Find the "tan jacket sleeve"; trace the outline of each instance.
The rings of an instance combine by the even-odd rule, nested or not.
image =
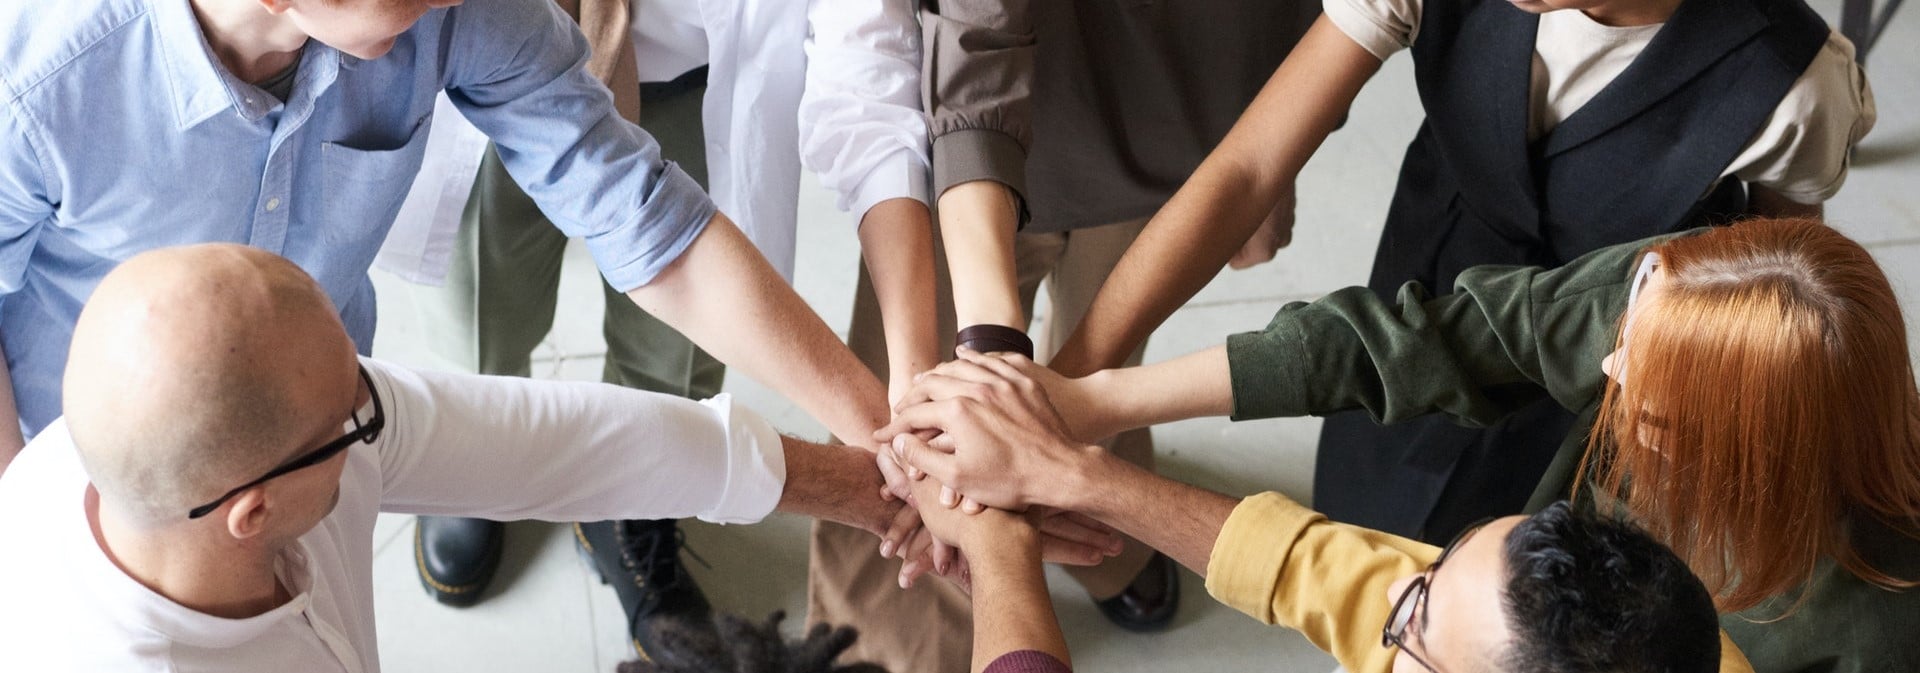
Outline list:
[[[616,108],[621,116],[631,122],[638,124],[640,105],[636,55],[631,37],[630,5],[628,0],[554,0],[568,15],[575,19],[588,42],[591,50],[587,66],[589,72],[608,86],[614,97]]]
[[[1031,142],[1031,94],[1035,37],[1028,0],[930,0],[923,5],[922,26],[925,52],[923,83],[932,139],[933,194],[935,198],[953,185],[978,180],[993,180],[1007,185],[1024,202],[1026,154]]]

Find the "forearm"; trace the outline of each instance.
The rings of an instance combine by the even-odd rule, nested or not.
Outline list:
[[[840,523],[880,535],[901,505],[898,501],[886,501],[879,496],[882,480],[870,453],[848,446],[816,444],[785,436],[781,444],[785,455],[786,479],[776,510]]]
[[[1232,380],[1225,346],[1217,346],[1171,360],[1142,366],[1098,371],[1073,383],[1088,410],[1085,426],[1073,428],[1081,439],[1091,441],[1114,435],[1126,430],[1199,417],[1231,415],[1233,408]]]
[[[972,576],[974,615],[973,672],[979,673],[995,660],[1008,653],[1029,650],[1042,652],[1070,665],[1069,653],[1052,606],[1041,564],[1037,534],[1030,528],[1023,528],[990,542],[965,550]]]
[[[940,361],[937,309],[935,299],[935,276],[930,215],[924,203],[902,198],[880,202],[863,217],[859,232],[863,256],[881,312],[887,347],[891,390],[905,391],[913,375],[931,368]]]
[[[1013,242],[1018,226],[1018,205],[1013,193],[1000,183],[982,180],[959,184],[939,196],[941,230],[953,293],[956,320],[962,327],[979,324],[992,324],[1024,329],[1026,322],[1018,294]]]
[[[745,372],[801,406],[848,445],[871,448],[871,433],[889,418],[884,389],[725,216],[718,214],[685,252],[652,282],[627,293],[636,304],[675,327],[718,359]]]
[[[1223,495],[1165,478],[1103,451],[1089,451],[1090,458],[1068,476],[1069,487],[1061,490],[1062,502],[1054,505],[1086,514],[1165,554],[1203,577],[1207,575],[1209,558],[1222,529],[1239,501]]]
[[[6,363],[4,352],[0,352],[0,474],[4,474],[13,457],[24,447],[24,439],[19,426],[18,411],[13,392],[9,367]]]
[[[1338,124],[1361,88],[1381,63],[1323,17],[1308,32],[1213,153],[1149,223],[1117,265],[1079,325],[1051,364],[1065,375],[1076,376],[1119,365],[1149,333],[1213,277],[1292,188],[1301,168]]]

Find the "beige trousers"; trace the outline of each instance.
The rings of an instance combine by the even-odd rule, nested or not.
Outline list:
[[[969,669],[972,633],[970,599],[956,587],[935,577],[922,578],[911,591],[897,588],[898,561],[879,557],[876,538],[867,532],[820,521],[813,528],[809,589],[810,622],[854,625],[862,635],[843,661],[871,661],[898,673],[966,673]],[[1146,223],[1142,220],[1058,233],[1017,235],[1015,246],[1017,275],[1025,314],[1031,316],[1041,281],[1046,279],[1051,313],[1034,340],[1043,360],[1057,351],[1077,326],[1103,282]],[[861,268],[848,345],[883,381],[887,378],[887,362],[879,309],[867,273]],[[1125,552],[1098,566],[1068,570],[1093,596],[1116,595],[1144,568],[1153,550],[1129,539]],[[1151,469],[1154,461],[1150,433],[1143,429],[1122,434],[1108,446],[1119,456]],[[955,324],[943,254],[936,254],[940,326],[944,352],[951,352]],[[1126,364],[1138,365],[1142,354],[1136,350]]]

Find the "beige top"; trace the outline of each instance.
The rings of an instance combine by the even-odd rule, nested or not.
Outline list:
[[[1873,96],[1850,41],[1836,31],[1784,97],[1763,128],[1722,173],[1767,188],[1802,204],[1819,204],[1835,195],[1845,180],[1851,148],[1873,127],[1876,116]],[[1597,94],[1632,63],[1663,24],[1623,27],[1606,26],[1573,9],[1541,14],[1533,58],[1529,140],[1541,138]],[[1383,61],[1418,38],[1423,0],[1324,0],[1325,15],[1351,39]]]

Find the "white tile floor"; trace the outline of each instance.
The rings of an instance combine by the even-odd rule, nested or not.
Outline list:
[[[506,557],[488,600],[476,607],[457,611],[430,602],[415,581],[410,519],[387,517],[379,528],[376,575],[383,661],[389,671],[607,671],[629,653],[618,603],[577,558],[565,527],[531,522],[510,524]],[[1363,281],[1403,149],[1420,120],[1408,59],[1397,56],[1362,93],[1346,128],[1332,137],[1303,173],[1295,242],[1271,263],[1248,271],[1224,273],[1158,332],[1148,352],[1149,361],[1163,359],[1218,343],[1228,333],[1259,328],[1279,304]],[[1869,70],[1879,99],[1880,125],[1859,149],[1847,187],[1828,209],[1834,223],[1869,245],[1894,277],[1910,317],[1920,312],[1920,140],[1920,16],[1906,10],[1882,41]],[[1197,577],[1187,576],[1181,615],[1170,632],[1149,636],[1128,635],[1109,626],[1065,577],[1055,577],[1057,608],[1081,671],[1161,671],[1170,660],[1196,671],[1326,671],[1332,662],[1293,633],[1266,627],[1208,600]],[[1234,424],[1218,419],[1179,423],[1155,429],[1162,466],[1168,475],[1236,495],[1272,489],[1309,498],[1315,418]],[[690,543],[713,567],[692,569],[717,606],[754,616],[785,608],[796,622],[803,614],[807,521],[778,515],[757,527],[688,525]],[[852,228],[819,187],[809,186],[803,195],[798,288],[831,325],[846,326],[857,255]],[[536,367],[541,377],[598,380],[601,302],[589,258],[577,247],[567,263],[559,322]],[[375,354],[424,366],[432,365],[403,281],[376,273],[383,308]],[[732,374],[726,388],[791,432],[820,439],[826,433],[791,405],[740,374]],[[1828,17],[1837,17],[1838,0],[1815,2]]]

